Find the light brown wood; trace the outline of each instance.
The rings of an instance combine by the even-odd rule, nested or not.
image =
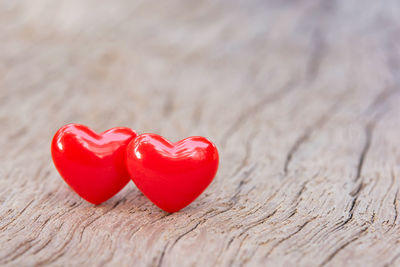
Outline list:
[[[400,2],[367,0],[233,1],[65,1],[36,0],[32,1],[0,1],[0,265],[11,266],[51,265],[58,266],[318,266],[400,266],[399,188],[400,183]],[[128,126],[140,132],[154,132],[174,141],[193,135],[203,135],[214,141],[220,150],[221,162],[218,174],[211,186],[192,204],[178,213],[167,214],[150,203],[131,183],[115,197],[97,207],[88,204],[71,191],[59,176],[51,161],[49,143],[58,127],[71,122],[83,123],[100,132],[115,126]]]

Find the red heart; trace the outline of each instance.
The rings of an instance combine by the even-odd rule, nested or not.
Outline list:
[[[135,132],[128,128],[119,127],[108,130],[100,134],[97,134],[87,127],[83,125],[73,124],[68,124],[57,131],[53,139],[51,149],[53,161],[58,171],[69,186],[84,199],[93,204],[99,204],[109,199],[121,190],[129,181],[129,177],[124,162],[125,150],[130,141],[138,135]]]
[[[128,171],[133,181],[140,190],[156,205],[160,208],[168,212],[176,212],[190,204],[193,201],[204,191],[211,182],[216,174],[218,167],[219,160],[217,148],[210,141],[203,137],[191,137],[180,141],[176,143],[171,143],[159,135],[151,134],[144,134],[139,136],[129,144],[127,148],[126,161]]]

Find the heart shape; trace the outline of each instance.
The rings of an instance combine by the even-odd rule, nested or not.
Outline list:
[[[58,130],[53,139],[51,147],[52,158],[55,165],[60,174],[66,182],[76,193],[89,202],[95,204],[99,204],[107,200],[116,194],[128,183],[130,179],[124,163],[126,148],[130,141],[138,135],[129,128],[119,127],[110,129],[102,133],[98,134],[93,131],[84,125],[74,124],[68,124]]]
[[[126,155],[126,163],[128,171],[133,181],[140,190],[157,206],[167,212],[176,212],[190,204],[193,201],[205,190],[212,181],[217,172],[219,160],[217,149],[213,143],[203,137],[190,137],[173,144],[157,134],[144,134],[139,136],[128,145]]]

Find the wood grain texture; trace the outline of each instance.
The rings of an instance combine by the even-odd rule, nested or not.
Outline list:
[[[229,1],[165,1],[31,0],[27,1],[0,1],[0,265],[11,266],[53,265],[58,266],[327,266],[400,266],[400,104],[400,2],[367,0]],[[131,183],[115,197],[96,207],[83,201],[67,187],[54,168],[49,155],[51,137],[60,126],[71,122],[83,123],[100,132],[115,126],[128,126],[140,132],[154,132],[174,141],[193,135],[203,135],[214,141],[220,149],[221,162],[219,173],[209,188],[192,204],[178,213],[167,214],[150,203]]]

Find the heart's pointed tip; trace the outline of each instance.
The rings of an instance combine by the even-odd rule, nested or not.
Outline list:
[[[97,207],[98,206],[105,202],[107,200],[90,200],[83,198],[81,199],[83,199],[87,202]]]
[[[180,209],[178,210],[171,210],[161,209],[164,211],[169,214],[172,214],[180,211]]]
[[[187,206],[183,207],[164,207],[164,208],[157,205],[156,205],[157,207],[166,212],[169,214],[175,213],[180,211]]]
[[[92,202],[90,203],[97,207],[98,206],[99,206],[104,202],[98,202],[92,203]]]

